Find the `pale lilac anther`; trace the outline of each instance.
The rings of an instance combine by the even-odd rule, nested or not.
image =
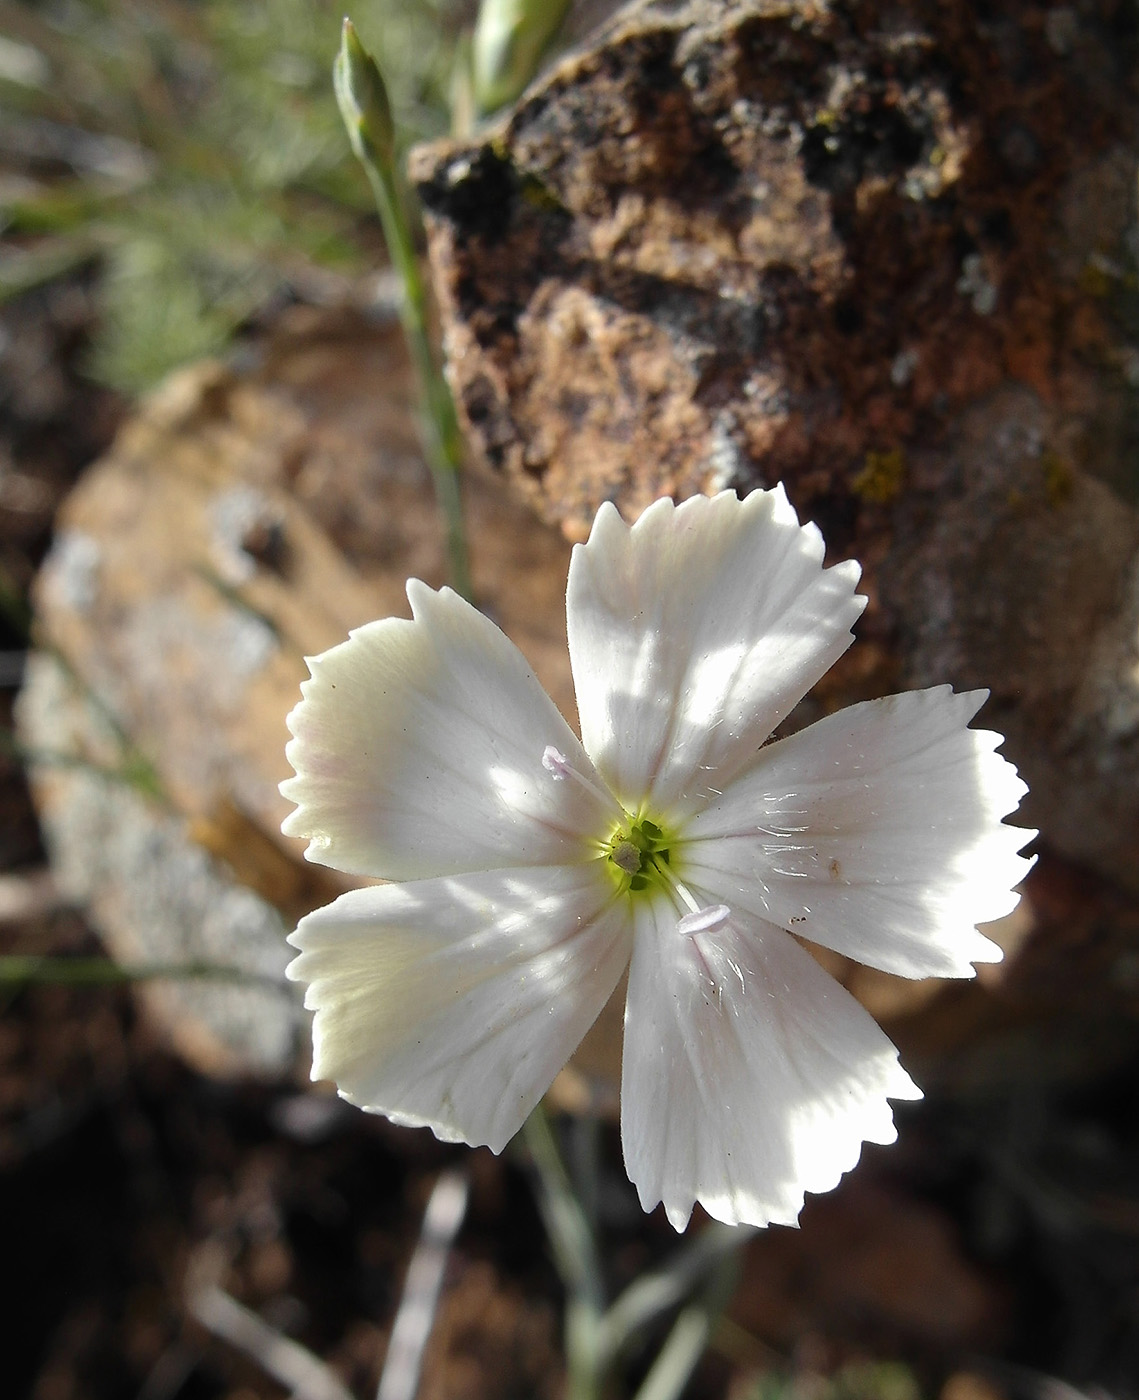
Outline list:
[[[552,745],[546,745],[542,755],[542,765],[558,782],[570,777],[584,790],[591,794],[613,817],[618,819],[624,815],[612,795],[602,786],[592,780],[573,766],[565,755]]]
[[[730,916],[731,910],[725,903],[699,909],[683,916],[677,923],[677,929],[681,934],[693,935],[714,930],[723,926]]]
[[[542,757],[542,762],[545,769],[553,775],[556,780],[560,781],[570,776],[573,771],[566,756],[552,745],[546,745]]]

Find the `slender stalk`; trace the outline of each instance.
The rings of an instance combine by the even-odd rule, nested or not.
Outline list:
[[[41,653],[52,658],[84,700],[94,709],[110,731],[120,751],[120,763],[113,765],[101,763],[84,755],[24,747],[11,731],[0,727],[0,752],[7,751],[25,765],[39,765],[81,769],[132,787],[142,795],[171,810],[173,806],[155,766],[134,744],[124,725],[104,698],[85,681],[69,658],[53,645],[43,644],[37,648]]]
[[[399,313],[420,388],[424,444],[439,507],[444,517],[450,578],[455,590],[470,601],[472,594],[459,485],[463,456],[463,442],[450,390],[444,377],[429,334],[428,305],[409,213],[409,196],[400,175],[395,153],[395,136],[387,94],[378,66],[363,46],[350,20],[344,19],[341,48],[334,68],[336,94],[352,148],[366,171],[374,195],[392,263],[402,289]]]
[[[293,1400],[353,1400],[352,1394],[334,1372],[312,1353],[295,1341],[270,1326],[256,1313],[246,1307],[215,1284],[190,1293],[187,1299],[188,1309],[197,1321],[215,1335],[222,1338],[257,1362],[267,1374],[286,1388]]]
[[[417,1244],[409,1265],[403,1292],[392,1328],[375,1400],[416,1400],[424,1358],[433,1327],[450,1251],[465,1216],[469,1194],[469,1177],[465,1171],[447,1169],[440,1174],[429,1198]]]
[[[570,0],[482,0],[474,32],[471,57],[473,94],[480,115],[486,116],[517,99],[537,72],[569,9]]]
[[[706,1349],[715,1327],[735,1288],[739,1271],[739,1249],[720,1256],[712,1273],[696,1298],[679,1313],[661,1350],[637,1392],[635,1400],[678,1400]]]
[[[595,1237],[587,1217],[575,1193],[559,1151],[544,1106],[540,1104],[529,1116],[522,1133],[537,1172],[540,1186],[539,1203],[560,1276],[567,1291],[566,1320],[567,1400],[599,1400],[603,1392],[605,1369],[600,1344],[605,1301],[603,1275]]]
[[[600,1179],[601,1123],[597,1113],[588,1111],[572,1116],[569,1125],[568,1159],[571,1176],[582,1210],[591,1231],[596,1234],[598,1226]]]
[[[635,1280],[614,1302],[604,1317],[599,1341],[603,1364],[608,1366],[633,1335],[682,1302],[710,1276],[716,1277],[727,1261],[736,1261],[743,1246],[757,1233],[753,1228],[711,1223],[692,1239],[686,1239],[669,1262],[660,1269]]]
[[[632,1336],[679,1305],[680,1309],[666,1343],[644,1383],[637,1400],[672,1400],[678,1397],[706,1347],[719,1315],[730,1297],[737,1276],[741,1251],[757,1231],[749,1227],[730,1227],[713,1222],[682,1245],[662,1268],[634,1282],[606,1309],[604,1279],[594,1223],[565,1166],[543,1105],[539,1105],[525,1124],[522,1134],[538,1175],[540,1208],[566,1294],[567,1400],[600,1400],[619,1355]],[[586,1124],[583,1156],[588,1162],[593,1147]],[[588,1179],[583,1194],[589,1196]]]
[[[50,767],[83,771],[111,782],[125,785],[158,804],[173,810],[152,765],[136,750],[126,755],[122,764],[115,766],[102,764],[84,755],[23,746],[8,731],[0,729],[0,753],[8,752],[28,766]]]
[[[453,587],[469,601],[472,596],[459,481],[463,458],[463,443],[451,393],[437,361],[428,329],[426,292],[406,210],[402,183],[394,167],[383,168],[367,161],[365,168],[375,197],[390,254],[402,289],[400,304],[401,321],[418,378],[422,400],[422,426],[428,463],[432,472],[437,501],[445,523],[448,564]]]

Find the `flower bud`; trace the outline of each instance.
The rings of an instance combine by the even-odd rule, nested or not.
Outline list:
[[[474,95],[479,110],[484,114],[495,111],[518,97],[535,74],[545,51],[560,25],[569,6],[569,0],[483,0],[475,27],[472,56]]]
[[[360,160],[387,167],[394,163],[394,128],[387,91],[379,68],[371,54],[364,48],[350,19],[344,18],[342,32],[342,42],[333,67],[334,89],[353,150]]]

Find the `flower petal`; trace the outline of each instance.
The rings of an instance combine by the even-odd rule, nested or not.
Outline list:
[[[356,629],[347,641],[309,661],[312,678],[302,685],[303,699],[287,718],[294,738],[285,750],[298,775],[281,784],[281,792],[299,806],[281,826],[286,835],[309,838],[308,859],[350,872],[396,879],[413,879],[485,869],[552,864],[591,858],[597,853],[586,837],[605,838],[621,813],[604,792],[583,749],[515,646],[485,617],[448,588],[438,592],[413,579],[407,584],[414,620],[386,619]],[[597,797],[582,783],[556,780],[542,760],[548,746],[567,756],[570,767],[597,785]]]
[[[887,1098],[922,1097],[898,1062],[896,1050],[868,1014],[787,933],[759,920],[745,924],[734,913],[710,932],[678,933],[676,912],[661,900],[638,906],[627,1002],[622,1089],[622,1135],[626,1167],[646,1211],[662,1200],[672,1226],[683,1230],[695,1202],[724,1223],[795,1224],[806,1191],[827,1192],[857,1163],[863,1141],[891,1142],[896,1134]]]
[[[333,1079],[346,1100],[401,1124],[431,1127],[438,1137],[502,1150],[544,1093],[610,997],[629,959],[628,906],[618,900],[599,860],[583,866],[507,870],[355,890],[303,919],[290,941],[302,951],[287,970],[291,979],[309,983],[304,1005],[315,1012],[313,1078]]]
[[[945,686],[854,705],[764,749],[756,765],[690,823],[684,835],[695,839],[673,853],[684,876],[734,907],[745,908],[793,932],[875,968],[909,977],[974,975],[973,962],[1000,961],[1002,951],[977,931],[975,925],[1007,915],[1019,901],[1014,889],[1034,863],[1016,854],[1036,832],[1002,825],[1001,818],[1015,810],[1026,789],[1012,765],[994,752],[1001,735],[965,727],[988,695],[985,691],[956,694]]]
[[[712,781],[720,788],[753,759],[764,739],[851,643],[850,629],[866,601],[854,594],[860,568],[853,561],[823,570],[824,544],[815,525],[801,526],[781,486],[739,500],[733,492],[689,499],[677,507],[669,500],[657,501],[629,528],[611,505],[602,505],[587,543],[573,551],[567,590],[568,635],[584,745],[617,798],[632,811],[645,802],[655,811],[678,818],[704,804]]]

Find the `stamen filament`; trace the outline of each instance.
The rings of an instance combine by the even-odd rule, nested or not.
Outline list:
[[[595,783],[571,765],[566,756],[552,745],[546,745],[542,757],[542,765],[558,782],[570,777],[594,797],[607,811],[617,813],[622,819],[626,815],[611,793],[602,786]]]
[[[655,870],[679,901],[688,907],[689,912],[681,916],[677,924],[677,929],[681,934],[692,935],[713,930],[722,926],[730,916],[730,907],[724,904],[701,906],[687,887],[673,872],[667,863],[653,860]]]
[[[675,892],[693,915],[697,914],[701,911],[701,907],[689,890],[667,867],[662,873]]]

